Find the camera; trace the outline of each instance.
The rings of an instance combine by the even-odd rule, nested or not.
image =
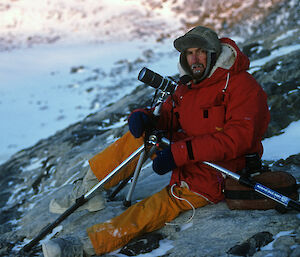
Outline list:
[[[145,67],[139,72],[138,79],[140,81],[154,88],[159,89],[170,94],[171,94],[175,91],[177,87],[177,83],[169,78],[167,77],[163,77],[157,73]]]

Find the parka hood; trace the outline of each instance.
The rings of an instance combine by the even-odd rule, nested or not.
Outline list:
[[[243,54],[234,41],[228,38],[223,38],[222,37],[221,42],[222,51],[216,63],[212,69],[209,75],[210,78],[218,68],[224,69],[230,71],[230,73],[237,73],[239,72],[248,70],[250,62],[248,58],[245,54]]]
[[[240,72],[248,70],[250,62],[247,56],[243,54],[234,41],[228,38],[220,38],[222,51],[215,64],[212,68],[207,78],[202,81],[194,86],[198,87],[198,85],[202,87],[203,86],[207,86],[213,83],[215,83],[219,80],[226,78],[226,73],[230,73],[231,76]],[[178,67],[181,76],[185,75],[189,75],[186,70],[181,67],[181,62],[180,60]]]

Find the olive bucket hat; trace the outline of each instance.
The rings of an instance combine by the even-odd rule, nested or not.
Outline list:
[[[180,63],[182,67],[188,74],[192,75],[190,68],[186,60],[185,51],[189,48],[201,48],[207,52],[207,67],[201,79],[197,80],[200,81],[209,75],[208,74],[212,68],[215,63],[221,52],[221,44],[219,39],[216,33],[212,30],[208,28],[200,26],[197,26],[189,31],[184,35],[174,40],[174,47],[181,53],[180,58]]]

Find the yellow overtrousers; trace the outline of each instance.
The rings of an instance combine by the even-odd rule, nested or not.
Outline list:
[[[209,203],[205,199],[189,190],[188,188],[175,186],[172,192],[178,197],[186,199],[187,201],[177,199],[171,194],[169,185],[159,192],[135,204],[130,207],[120,215],[104,223],[97,224],[87,229],[88,235],[93,245],[96,254],[99,255],[113,251],[122,247],[128,243],[132,239],[147,232],[151,232],[160,228],[178,216],[181,212],[192,209],[191,204],[196,208],[204,206]],[[143,139],[136,139],[128,132],[122,137],[103,151],[95,156],[89,161],[91,169],[99,180],[103,179],[107,174],[115,168],[133,152],[143,144]],[[108,182],[104,185],[106,189],[115,185],[120,181],[128,177],[134,171],[138,158],[125,167]]]

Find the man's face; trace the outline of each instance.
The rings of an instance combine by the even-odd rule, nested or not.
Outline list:
[[[186,54],[187,62],[193,74],[194,78],[201,78],[206,68],[207,64],[207,52],[200,48],[189,48],[186,50]]]

